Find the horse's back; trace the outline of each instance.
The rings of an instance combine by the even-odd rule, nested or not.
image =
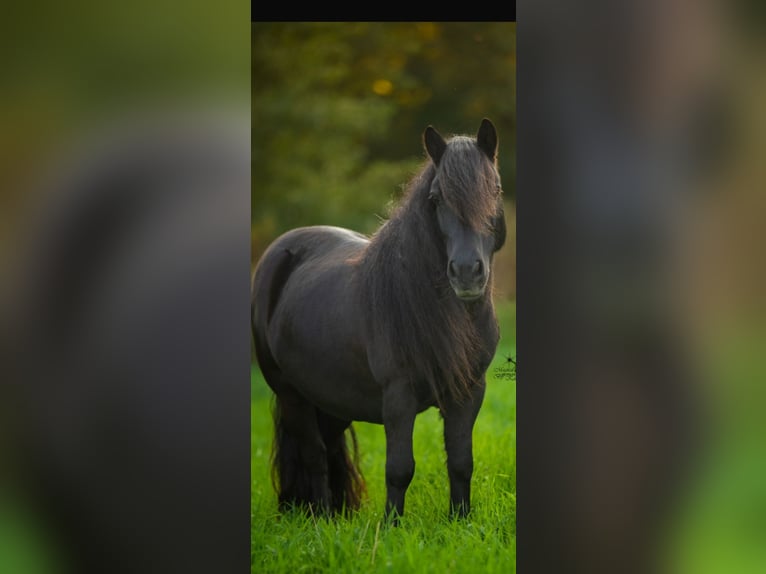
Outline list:
[[[276,252],[280,250],[287,250],[304,258],[310,258],[319,257],[346,248],[353,250],[358,250],[364,247],[370,241],[367,237],[357,232],[344,228],[332,226],[307,226],[293,229],[279,236],[269,247],[264,254],[262,261],[270,256],[270,252]]]
[[[279,236],[266,250],[257,265],[253,281],[252,295],[254,308],[266,322],[271,317],[282,291],[293,272],[299,268],[308,266],[314,268],[328,268],[351,261],[362,251],[369,241],[366,237],[358,233],[344,228],[329,226],[313,226],[293,229]]]

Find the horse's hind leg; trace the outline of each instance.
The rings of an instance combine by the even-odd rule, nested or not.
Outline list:
[[[319,428],[327,450],[328,476],[328,482],[331,498],[331,507],[334,512],[358,509],[365,491],[364,480],[358,468],[358,452],[355,434],[350,422],[332,416],[317,409]],[[348,449],[345,430],[349,428],[352,441],[352,451]]]
[[[321,511],[329,510],[331,506],[331,497],[328,482],[328,462],[326,448],[319,429],[316,408],[288,386],[281,385],[281,391],[277,396],[274,414],[275,426],[273,461],[280,509],[285,509],[292,505],[305,506]]]

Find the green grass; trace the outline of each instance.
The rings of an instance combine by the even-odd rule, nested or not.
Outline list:
[[[497,354],[487,373],[487,393],[474,430],[474,473],[472,485],[472,512],[468,520],[448,520],[449,492],[442,435],[443,425],[437,411],[431,408],[417,417],[413,439],[416,472],[407,494],[405,514],[399,528],[387,528],[381,523],[385,497],[385,440],[383,426],[354,422],[360,449],[360,465],[367,483],[368,497],[361,510],[349,518],[312,518],[300,512],[279,515],[268,464],[272,437],[270,409],[271,393],[254,365],[252,373],[251,527],[251,572],[330,573],[384,572],[404,573],[515,572],[516,540],[516,405],[515,383],[497,372],[508,355],[515,356],[515,305],[507,303],[497,306],[502,335]]]

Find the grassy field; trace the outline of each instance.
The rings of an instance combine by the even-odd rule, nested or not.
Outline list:
[[[251,514],[251,572],[330,573],[385,572],[404,573],[515,572],[516,538],[516,403],[515,381],[507,377],[507,356],[515,356],[515,305],[507,303],[497,306],[502,334],[498,352],[488,372],[486,397],[474,430],[474,473],[472,487],[472,513],[466,521],[448,520],[448,484],[442,435],[443,425],[437,411],[431,408],[417,417],[414,434],[415,476],[408,490],[405,515],[399,528],[387,528],[381,523],[385,497],[385,440],[383,426],[354,422],[360,448],[361,468],[367,482],[368,498],[360,511],[350,518],[329,519],[308,517],[301,513],[279,515],[271,483],[268,464],[272,435],[270,408],[271,393],[254,365],[252,375]]]

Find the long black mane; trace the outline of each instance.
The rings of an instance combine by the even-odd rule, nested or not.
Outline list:
[[[428,383],[440,407],[447,396],[459,400],[467,396],[471,385],[481,374],[481,363],[488,360],[468,306],[455,297],[446,274],[447,262],[445,249],[429,194],[435,177],[439,176],[444,198],[451,208],[469,223],[484,225],[496,214],[499,197],[491,164],[469,138],[457,137],[451,154],[447,152],[438,170],[430,160],[410,183],[400,203],[389,219],[375,234],[360,261],[362,293],[368,314],[366,318],[368,331],[374,340],[382,340],[391,351],[390,361],[417,379]],[[491,304],[491,295],[488,291],[486,300],[477,304]]]

